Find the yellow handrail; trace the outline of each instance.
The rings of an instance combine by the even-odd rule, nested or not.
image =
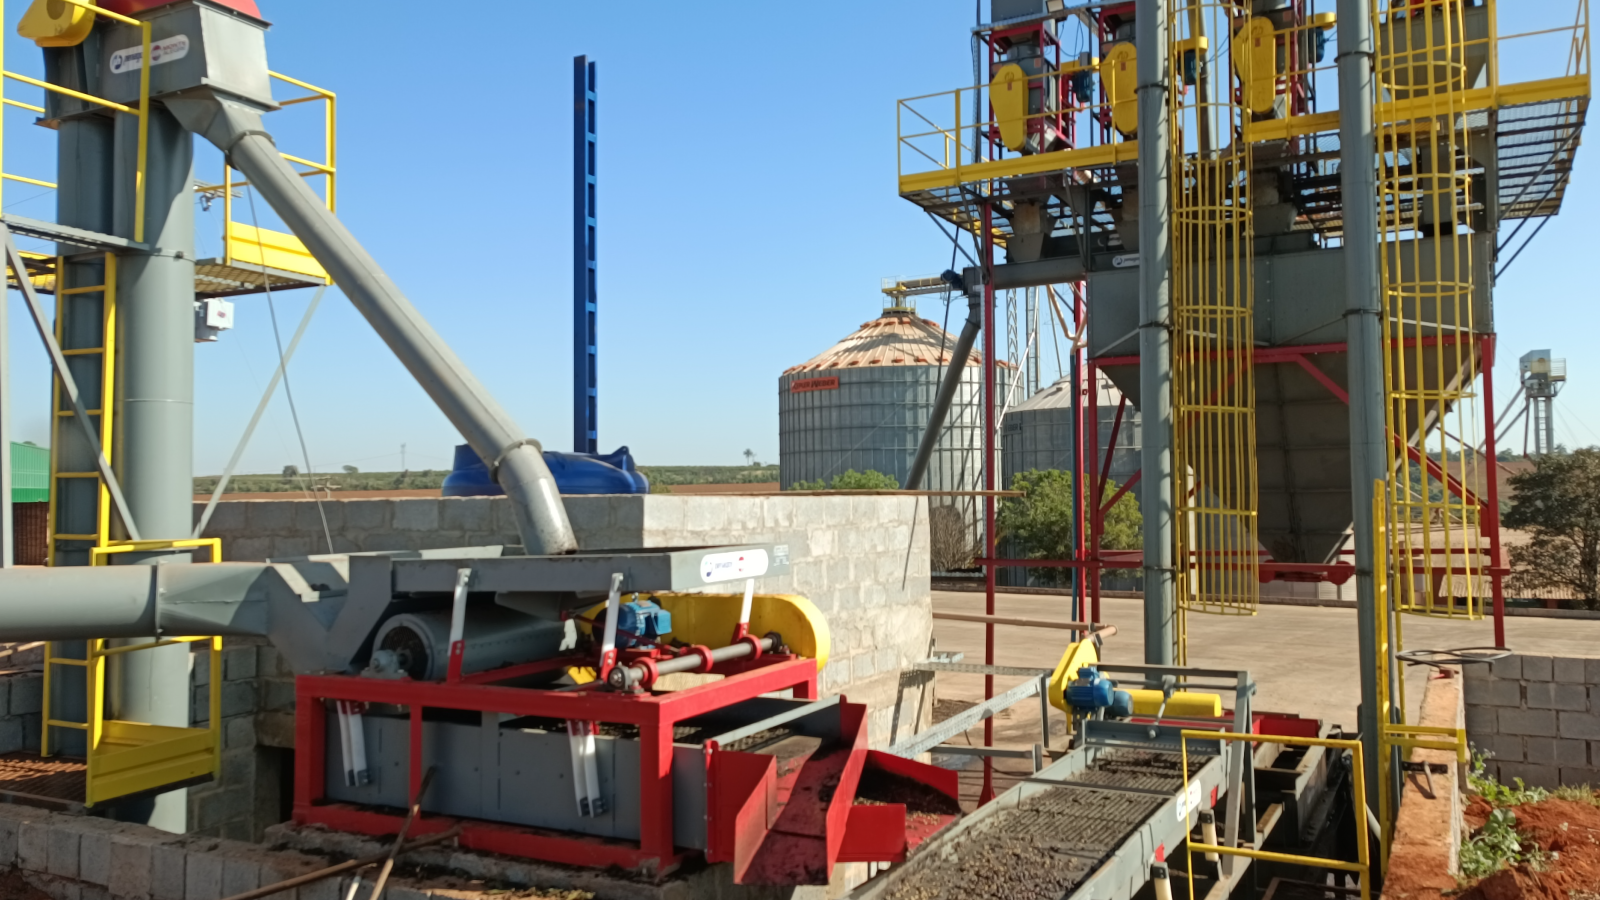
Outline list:
[[[146,203],[149,119],[152,27],[150,23],[97,6],[88,0],[62,0],[94,15],[101,16],[139,28],[141,33],[141,54],[139,104],[136,108],[4,69],[3,48],[0,48],[0,76],[66,96],[138,117],[138,141],[135,180],[134,241],[143,244]],[[0,184],[9,179],[51,188],[57,186],[43,181],[10,175],[0,178]],[[2,103],[44,114],[45,108],[4,98]],[[3,154],[3,121],[0,121],[0,154]],[[4,2],[0,0],[0,22],[4,22]]]
[[[1357,862],[1266,851],[1241,846],[1235,847],[1186,841],[1187,871],[1195,871],[1193,855],[1197,852],[1236,856],[1267,861],[1332,869],[1359,874],[1361,900],[1371,900],[1371,873],[1368,822],[1365,812],[1366,804],[1363,751],[1360,740],[1351,740],[1184,729],[1180,733],[1182,762],[1186,788],[1189,783],[1187,743],[1190,739],[1227,742],[1264,742],[1295,746],[1313,746],[1350,751],[1352,755],[1352,786],[1357,837]],[[1187,829],[1191,834],[1195,823],[1186,800],[1179,799],[1184,806]],[[1188,879],[1190,898],[1194,898],[1194,879]],[[1228,790],[1241,790],[1242,786],[1229,784]]]
[[[197,538],[196,539],[162,540],[111,541],[102,546],[90,548],[91,566],[108,565],[107,556],[121,553],[173,549],[205,548],[209,550],[210,562],[221,562],[221,538]]]

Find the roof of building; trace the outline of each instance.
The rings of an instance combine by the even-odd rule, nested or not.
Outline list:
[[[905,310],[890,309],[878,318],[862,324],[859,329],[807,362],[786,369],[783,374],[801,372],[828,371],[851,368],[942,365],[948,363],[956,338],[930,320],[920,318]],[[981,365],[983,355],[975,350],[969,354],[968,365]],[[998,364],[1000,368],[1015,369],[1014,365],[1001,359]]]

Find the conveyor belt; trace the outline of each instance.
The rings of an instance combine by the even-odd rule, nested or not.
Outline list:
[[[1131,834],[1182,791],[1181,758],[1178,754],[1139,750],[1111,750],[1065,779],[1061,785],[1031,793],[1011,809],[999,809],[936,852],[914,857],[886,884],[880,900],[1026,900],[1030,898],[1059,898],[1068,895],[1122,845]],[[1211,757],[1191,756],[1190,771],[1198,771]],[[1134,793],[1129,787],[1165,793]]]

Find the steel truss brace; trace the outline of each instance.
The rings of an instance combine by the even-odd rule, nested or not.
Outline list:
[[[7,226],[0,222],[0,237],[3,241],[5,262],[15,277],[40,337],[50,358],[55,374],[59,379],[86,440],[95,451],[95,466],[127,533],[128,539],[136,541],[141,539],[119,484],[104,453],[101,440],[90,420],[74,378],[68,367],[66,359],[48,324],[28,272]],[[113,402],[108,396],[102,403]]]

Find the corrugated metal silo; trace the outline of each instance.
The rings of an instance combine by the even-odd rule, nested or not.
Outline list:
[[[1057,469],[1070,472],[1075,466],[1072,420],[1072,384],[1068,378],[1062,378],[1006,412],[1002,424],[1002,472],[1005,486],[1009,487],[1015,474],[1033,469]],[[1112,456],[1108,477],[1120,485],[1140,469],[1140,435],[1139,416],[1130,399],[1117,429],[1116,449]],[[1111,439],[1122,394],[1104,375],[1099,375],[1098,412],[1099,460],[1103,461]],[[1089,438],[1087,424],[1088,405],[1085,401],[1085,440]]]
[[[929,419],[931,408],[956,339],[933,322],[917,317],[912,309],[893,306],[818,356],[784,371],[780,378],[780,480],[785,490],[798,481],[827,481],[848,470],[874,470],[893,476],[902,486]],[[982,451],[981,354],[972,352],[922,488],[928,490],[972,490],[980,487]],[[1000,396],[1009,387],[1013,366],[1002,361],[996,373]]]

